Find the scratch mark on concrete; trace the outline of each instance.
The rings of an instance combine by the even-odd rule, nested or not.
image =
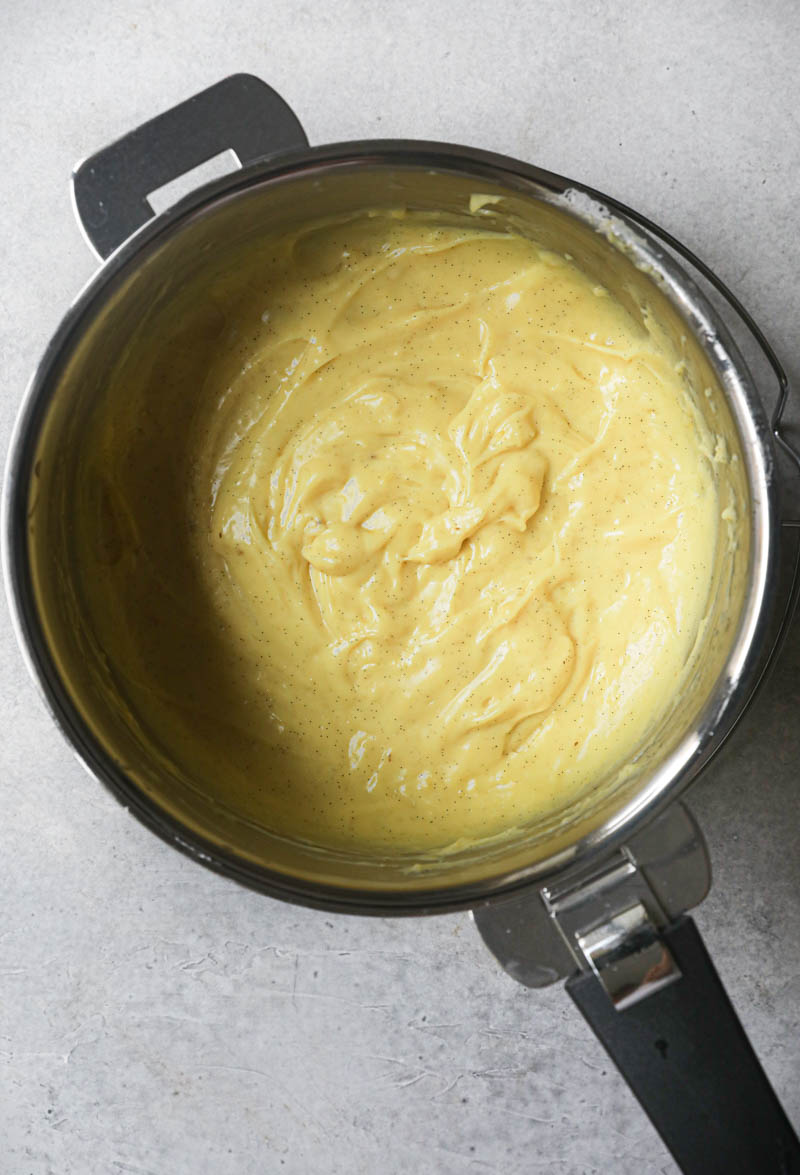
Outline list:
[[[555,1119],[551,1118],[545,1118],[500,1106],[495,1107],[501,1112],[539,1124],[550,1125],[555,1125]]]
[[[377,1010],[384,1011],[390,1008],[391,1004],[366,1004],[340,996],[324,993],[297,991],[281,988],[270,988],[262,994],[267,997],[287,997],[293,1000],[302,999],[340,1003],[367,1011]]]
[[[432,1101],[444,1096],[454,1088],[462,1078],[463,1074],[459,1073],[456,1077],[451,1080],[444,1088],[431,1096]]]
[[[292,990],[292,1002],[295,1008],[297,1008],[297,986],[299,966],[299,955],[295,952],[294,959]]]
[[[330,1126],[320,1120],[310,1109],[305,1101],[301,1102],[287,1089],[273,1073],[254,1068],[221,1064],[206,1064],[197,1066],[198,1070],[255,1076],[266,1081],[282,1095],[284,1108],[297,1119],[302,1127],[307,1130],[311,1124],[315,1128],[318,1138],[329,1140],[334,1136]]]
[[[530,1039],[530,1034],[522,1030],[514,1031],[506,1031],[489,1028],[483,1028],[479,1030],[479,1035],[484,1035],[497,1038],[520,1040],[526,1040]]]

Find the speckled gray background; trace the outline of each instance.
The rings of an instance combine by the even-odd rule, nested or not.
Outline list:
[[[649,1125],[560,988],[530,993],[499,972],[464,915],[409,922],[335,918],[259,898],[191,864],[150,836],[85,775],[51,725],[23,669],[5,611],[0,608],[0,1087],[0,1171],[9,1175],[265,1175],[606,1173],[644,1175],[675,1170]],[[364,136],[420,136],[465,142],[514,154],[607,190],[667,225],[723,273],[765,326],[795,376],[800,352],[799,115],[800,24],[791,2],[533,3],[409,0],[404,3],[181,0],[160,3],[5,0],[0,17],[0,106],[3,128],[0,179],[0,441],[4,448],[25,382],[61,313],[95,266],[73,221],[66,184],[73,162],[147,117],[231,72],[248,69],[269,81],[293,104],[313,142]],[[800,1124],[800,767],[800,629],[796,627],[774,677],[727,752],[690,794],[711,846],[716,884],[697,918],[743,1020],[794,1121]]]

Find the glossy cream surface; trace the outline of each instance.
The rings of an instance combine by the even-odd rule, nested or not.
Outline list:
[[[646,313],[638,319],[567,259],[514,234],[452,226],[437,217],[398,213],[362,214],[264,242],[244,296],[216,298],[205,329],[215,334],[214,358],[197,370],[187,335],[186,378],[167,380],[99,440],[98,453],[127,455],[95,466],[100,514],[86,532],[98,566],[94,603],[110,661],[125,681],[132,716],[199,785],[266,827],[326,844],[419,850],[467,843],[554,813],[631,758],[686,679],[707,605],[720,508],[711,441],[676,353]]]

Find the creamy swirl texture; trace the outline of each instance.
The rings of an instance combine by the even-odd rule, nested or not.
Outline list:
[[[167,648],[154,697],[164,741],[173,727],[202,740],[204,770],[254,797],[250,810],[271,827],[329,843],[428,848],[488,836],[556,810],[632,756],[682,681],[706,608],[719,512],[710,438],[671,345],[646,315],[638,319],[567,259],[515,234],[453,226],[428,215],[380,213],[333,221],[268,242],[247,297],[217,330],[230,339],[197,387],[185,434],[187,479],[178,493],[147,487],[148,509],[190,535],[183,576],[196,576],[191,616],[160,629]],[[115,509],[137,527],[136,479],[123,473],[114,486]],[[179,598],[167,565],[140,562],[135,597],[144,597],[155,574]],[[199,653],[205,631],[225,634],[212,668]]]

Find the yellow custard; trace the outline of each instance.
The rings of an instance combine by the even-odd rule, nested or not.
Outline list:
[[[327,844],[424,850],[491,836],[557,810],[633,755],[683,682],[707,604],[720,510],[708,435],[676,353],[655,322],[637,319],[569,260],[513,233],[449,225],[442,217],[396,213],[363,213],[265,241],[244,298],[209,308],[219,355],[194,383],[160,388],[160,405],[137,416],[126,458],[103,470],[103,511],[115,538],[94,587],[102,610],[125,622],[107,625],[109,658],[123,671],[131,711],[198,783],[273,830]],[[99,443],[118,454],[119,436]]]

